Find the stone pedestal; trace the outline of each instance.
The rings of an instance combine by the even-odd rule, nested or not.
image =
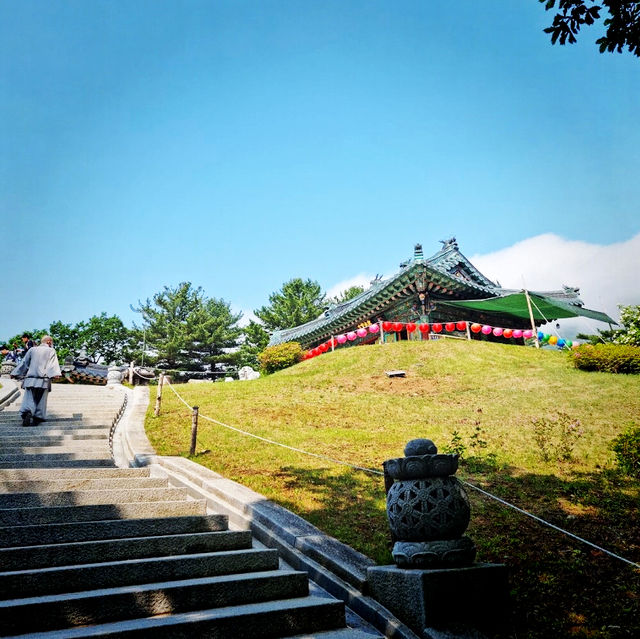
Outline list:
[[[10,361],[4,360],[0,365],[0,377],[9,378],[14,369],[18,365],[14,361]]]
[[[113,386],[122,384],[123,375],[118,366],[112,365],[108,368],[107,379],[107,386]]]
[[[508,611],[508,578],[506,565],[477,563],[471,566],[455,568],[425,569],[405,569],[394,566],[379,566],[368,568],[367,575],[369,593],[422,637],[450,636],[455,637],[479,637],[477,630],[496,629],[503,625]]]

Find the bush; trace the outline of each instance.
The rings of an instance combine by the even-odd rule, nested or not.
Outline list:
[[[631,425],[628,429],[613,440],[612,444],[612,448],[615,454],[618,467],[624,472],[631,476],[640,478],[640,426]]]
[[[297,342],[287,342],[279,345],[266,348],[258,357],[261,367],[261,371],[266,375],[291,366],[299,362],[303,359],[304,352],[301,347]]]
[[[573,450],[576,443],[584,433],[579,420],[571,417],[565,413],[557,411],[556,418],[541,417],[532,421],[534,432],[534,439],[537,445],[537,452],[544,462],[548,462],[554,459],[561,461],[571,460],[573,454]]]
[[[569,356],[574,366],[579,369],[589,371],[598,371],[616,373],[640,373],[640,347],[614,344],[605,344],[593,345],[587,344],[571,350]]]

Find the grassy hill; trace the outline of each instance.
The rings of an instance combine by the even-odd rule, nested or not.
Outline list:
[[[207,385],[181,385],[176,388],[190,405],[199,405],[201,414],[269,439],[359,466],[380,470],[383,459],[401,456],[407,440],[428,436],[442,450],[453,447],[464,454],[459,477],[635,562],[640,562],[640,482],[620,476],[614,469],[610,441],[631,423],[640,423],[640,377],[581,372],[571,368],[563,353],[472,341],[443,340],[426,343],[403,343],[338,350],[253,382]],[[509,637],[628,637],[640,634],[640,571],[548,528],[470,489],[473,514],[469,533],[478,545],[480,561],[504,562],[511,566],[514,608]],[[391,563],[382,478],[262,442],[200,419],[196,461],[271,498],[379,562]],[[190,418],[188,409],[166,390],[160,419],[148,414],[146,431],[160,454],[186,455],[189,447]],[[574,426],[559,434],[558,411]],[[388,378],[384,370],[405,369],[406,378]],[[550,457],[544,461],[540,442]]]

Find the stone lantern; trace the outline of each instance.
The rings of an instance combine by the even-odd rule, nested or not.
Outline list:
[[[439,454],[433,442],[427,439],[415,439],[406,444],[404,457],[387,460],[383,463],[387,501],[387,512],[393,544],[392,553],[396,565],[370,567],[367,571],[367,581],[370,594],[424,639],[482,637],[479,631],[494,630],[502,625],[508,604],[507,567],[501,564],[475,563],[476,546],[464,533],[470,521],[470,505],[465,489],[455,475],[458,468],[458,455]]]
[[[392,552],[394,560],[398,566],[423,568],[447,566],[463,566],[472,564],[476,554],[475,546],[469,537],[462,536],[470,521],[470,507],[467,495],[462,485],[455,476],[458,466],[458,456],[451,454],[438,454],[435,444],[429,439],[417,439],[409,442],[405,448],[405,457],[388,460],[383,463],[387,496],[387,514],[394,544]]]

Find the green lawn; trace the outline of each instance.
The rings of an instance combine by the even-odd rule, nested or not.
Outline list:
[[[199,405],[201,414],[276,441],[361,466],[380,470],[383,459],[401,456],[407,440],[429,436],[443,451],[457,431],[466,450],[459,476],[550,521],[634,561],[640,561],[639,514],[640,483],[616,474],[609,442],[630,423],[640,423],[640,377],[581,372],[571,368],[564,353],[480,342],[444,340],[336,350],[274,375],[250,382],[183,385],[175,387],[190,405]],[[469,533],[479,546],[479,560],[505,562],[511,567],[514,608],[510,637],[627,637],[640,633],[640,572],[471,491],[472,517]],[[391,563],[382,478],[261,442],[200,419],[196,461],[271,498],[380,563]],[[154,419],[151,406],[146,421],[148,436],[160,455],[187,455],[190,441],[190,411],[165,388],[162,416]],[[558,410],[581,422],[571,460],[542,461],[532,422],[540,418],[556,419]],[[405,369],[406,378],[387,378],[384,370]]]

